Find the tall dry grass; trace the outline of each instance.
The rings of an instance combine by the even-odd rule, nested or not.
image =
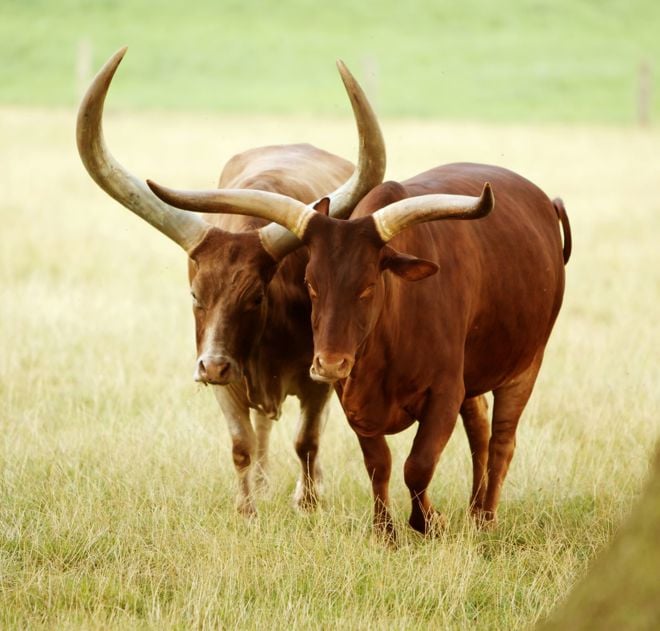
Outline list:
[[[370,491],[357,443],[335,403],[321,446],[326,490],[321,511],[309,516],[296,514],[289,503],[299,466],[292,447],[295,407],[292,403],[274,430],[270,494],[259,503],[260,519],[248,525],[233,513],[234,477],[227,434],[210,391],[192,384],[194,345],[183,252],[96,189],[79,162],[73,140],[74,113],[0,108],[0,464],[0,626],[59,628],[519,628],[529,625],[561,598],[617,527],[640,488],[658,429],[658,292],[660,285],[658,162],[659,131],[610,128],[492,126],[383,120],[390,158],[388,176],[398,180],[440,163],[463,159],[496,163],[517,170],[565,201],[575,235],[565,303],[550,344],[536,390],[521,423],[516,454],[505,488],[497,530],[476,533],[466,516],[470,467],[466,440],[459,428],[440,461],[431,494],[450,518],[446,535],[427,542],[408,532],[399,551],[388,551],[370,539]],[[233,153],[260,144],[306,140],[350,158],[356,153],[350,120],[243,118],[110,112],[106,131],[112,151],[134,172],[179,187],[213,186],[223,162]],[[391,439],[395,460],[392,488],[395,513],[402,533],[409,506],[401,468],[411,440],[410,431]]]

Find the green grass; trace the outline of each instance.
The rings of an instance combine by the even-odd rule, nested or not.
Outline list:
[[[122,44],[131,47],[112,95],[113,103],[128,107],[226,112],[343,114],[347,108],[333,63],[341,56],[363,82],[382,115],[494,121],[632,123],[636,118],[637,71],[641,60],[649,60],[657,77],[660,72],[660,4],[654,0],[515,0],[506,4],[475,0],[451,3],[423,0],[413,4],[377,1],[320,3],[304,0],[273,2],[241,0],[152,3],[147,0],[63,0],[56,3],[44,0],[4,0],[0,7],[0,104],[43,105],[72,105],[81,88],[76,84],[75,59],[79,42],[85,39],[92,43],[94,72]],[[660,90],[653,91],[652,118],[660,115]]]
[[[0,187],[0,437],[0,627],[59,629],[301,628],[382,629],[515,629],[528,627],[562,598],[626,515],[641,486],[658,429],[657,314],[660,261],[657,246],[660,212],[654,172],[658,132],[571,126],[529,127],[382,121],[391,156],[389,177],[402,178],[438,162],[465,159],[497,162],[522,172],[552,194],[564,196],[573,227],[575,247],[568,269],[568,292],[535,392],[520,426],[517,450],[504,492],[498,529],[476,533],[466,516],[470,466],[465,437],[459,426],[441,460],[430,492],[449,519],[449,529],[439,540],[424,541],[404,527],[409,505],[401,468],[411,442],[410,431],[391,439],[395,461],[391,498],[404,545],[393,552],[370,539],[371,497],[357,442],[335,403],[322,443],[325,489],[322,510],[311,517],[295,513],[290,500],[299,468],[292,445],[295,407],[292,402],[273,432],[271,493],[259,502],[260,520],[247,525],[234,512],[235,480],[227,433],[210,391],[192,384],[194,346],[184,254],[158,233],[105,196],[86,175],[74,150],[72,112],[0,108]],[[237,150],[263,142],[310,141],[348,157],[355,155],[352,123],[347,119],[206,117],[166,114],[118,114],[111,109],[105,131],[114,154],[135,173],[184,187],[212,186],[221,164]]]

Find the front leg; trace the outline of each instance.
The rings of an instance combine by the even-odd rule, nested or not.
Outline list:
[[[295,443],[295,448],[301,464],[301,476],[297,482],[294,494],[294,505],[301,510],[306,511],[314,510],[318,503],[321,472],[318,457],[320,435],[328,413],[327,405],[331,392],[331,387],[323,384],[309,383],[300,397],[301,408]]]
[[[434,509],[428,496],[428,488],[440,456],[449,439],[454,428],[463,398],[463,389],[458,388],[444,389],[441,394],[435,394],[428,404],[419,424],[410,453],[404,465],[404,478],[410,492],[412,507],[409,523],[412,528],[425,535],[437,535],[445,526],[445,517]]]
[[[397,538],[395,527],[389,509],[389,482],[392,464],[390,451],[384,436],[363,437],[358,435],[358,439],[363,453],[364,462],[372,484],[374,503],[374,532],[378,537],[391,544],[396,544]]]
[[[268,455],[270,436],[274,421],[261,412],[253,409],[251,412],[252,419],[256,434],[256,461],[253,467],[253,480],[255,491],[260,494],[268,489]]]
[[[257,512],[251,487],[250,472],[256,453],[256,436],[250,421],[249,408],[246,395],[241,386],[231,384],[227,386],[214,386],[213,390],[225,418],[232,442],[232,456],[238,480],[238,492],[236,504],[238,512],[247,517],[256,516]]]

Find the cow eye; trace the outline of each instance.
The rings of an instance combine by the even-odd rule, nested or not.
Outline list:
[[[199,308],[202,306],[200,302],[196,296],[194,292],[191,291],[191,296],[193,304],[194,307]]]
[[[360,299],[366,299],[372,296],[375,286],[376,285],[372,284],[362,290],[358,297]]]
[[[258,309],[262,303],[264,298],[264,294],[257,294],[252,297],[246,302],[246,306],[248,310]]]

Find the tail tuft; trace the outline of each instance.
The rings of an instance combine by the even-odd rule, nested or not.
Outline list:
[[[563,250],[563,260],[565,265],[569,262],[572,249],[572,239],[570,225],[564,204],[561,198],[555,198],[552,202],[558,217],[561,223],[564,237]]]

